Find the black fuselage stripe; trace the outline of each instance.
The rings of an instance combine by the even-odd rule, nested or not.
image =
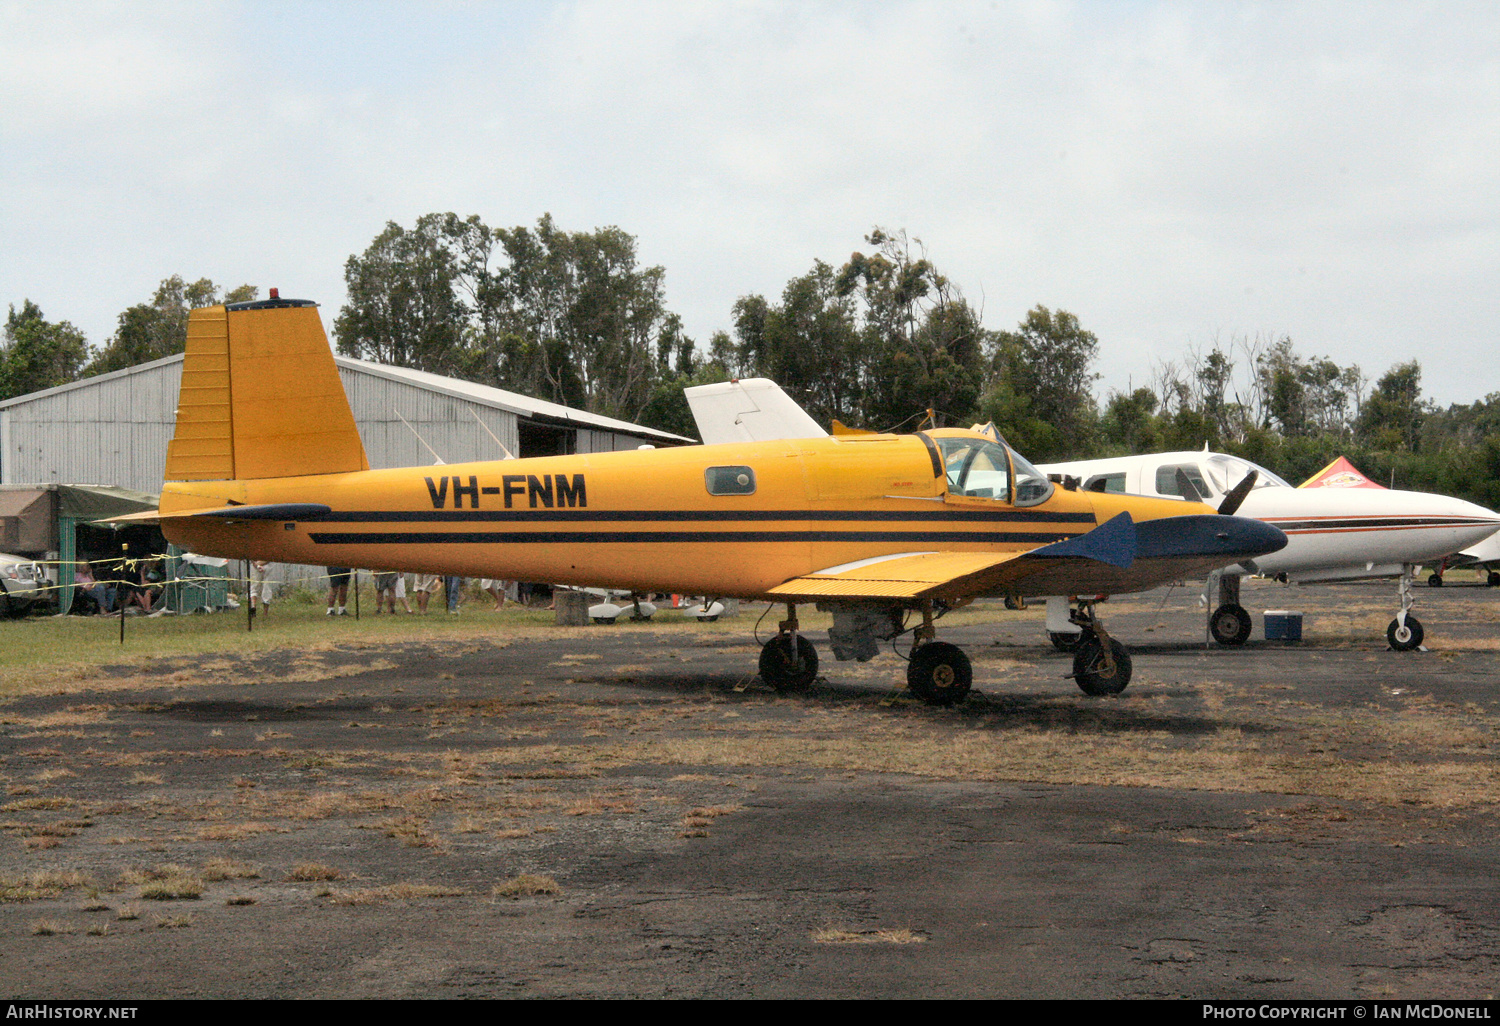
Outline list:
[[[330,545],[359,544],[381,545],[400,544],[590,544],[732,542],[738,543],[833,542],[899,542],[917,544],[940,542],[969,542],[977,544],[1014,543],[1046,544],[1074,536],[1069,534],[965,531],[942,532],[870,531],[432,531],[328,532],[315,531],[308,535],[315,544]]]
[[[872,511],[798,510],[711,510],[707,511],[661,510],[616,511],[576,509],[528,509],[499,510],[459,509],[408,511],[340,511],[305,520],[321,523],[396,523],[502,521],[527,522],[621,522],[635,523],[704,521],[793,522],[819,521],[862,522],[968,522],[1062,524],[1095,524],[1095,514],[1025,510],[992,511],[974,510]]]
[[[1314,520],[1285,520],[1269,519],[1265,521],[1285,531],[1319,529],[1433,527],[1431,528],[1482,526],[1495,526],[1497,522],[1482,518],[1436,517],[1402,517],[1368,518],[1334,518]]]

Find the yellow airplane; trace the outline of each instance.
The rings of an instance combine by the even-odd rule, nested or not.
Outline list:
[[[1258,521],[1220,515],[1200,503],[1073,490],[1050,481],[1006,445],[973,431],[942,429],[902,435],[860,433],[809,439],[586,454],[371,471],[314,302],[278,298],[192,311],[175,434],[169,448],[160,511],[162,530],[177,545],[215,556],[321,565],[365,566],[653,592],[727,596],[786,604],[787,616],[760,654],[759,673],[777,691],[804,688],[816,678],[818,653],[798,627],[797,605],[814,602],[833,611],[835,655],[867,659],[878,640],[898,637],[916,616],[907,679],[912,693],[935,705],[963,700],[972,682],[971,662],[957,646],[934,640],[937,617],[980,596],[1083,595],[1077,618],[1085,636],[1075,655],[1073,678],[1089,694],[1119,693],[1130,680],[1130,658],[1094,615],[1092,596],[1135,591],[1281,549],[1287,539],[1278,529]]]

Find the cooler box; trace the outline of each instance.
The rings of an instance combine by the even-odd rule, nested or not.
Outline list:
[[[1279,641],[1300,642],[1302,638],[1302,629],[1303,615],[1301,611],[1279,610],[1266,610],[1264,614],[1264,631],[1266,641]]]

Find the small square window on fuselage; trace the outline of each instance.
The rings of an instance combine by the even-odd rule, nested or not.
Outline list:
[[[711,495],[745,495],[754,494],[756,487],[754,470],[747,466],[709,467],[705,472],[706,488]]]

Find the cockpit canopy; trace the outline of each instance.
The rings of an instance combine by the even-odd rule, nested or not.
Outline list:
[[[1268,470],[1241,458],[1222,454],[1207,454],[1195,462],[1174,463],[1158,467],[1155,484],[1157,493],[1164,495],[1182,495],[1176,476],[1180,470],[1202,497],[1217,497],[1227,494],[1253,470],[1260,474],[1252,490],[1270,487],[1293,487],[1288,483]]]
[[[949,493],[1005,501],[1019,507],[1038,505],[1051,496],[1054,486],[1043,474],[1007,445],[968,433],[930,436],[937,445],[945,467]]]

